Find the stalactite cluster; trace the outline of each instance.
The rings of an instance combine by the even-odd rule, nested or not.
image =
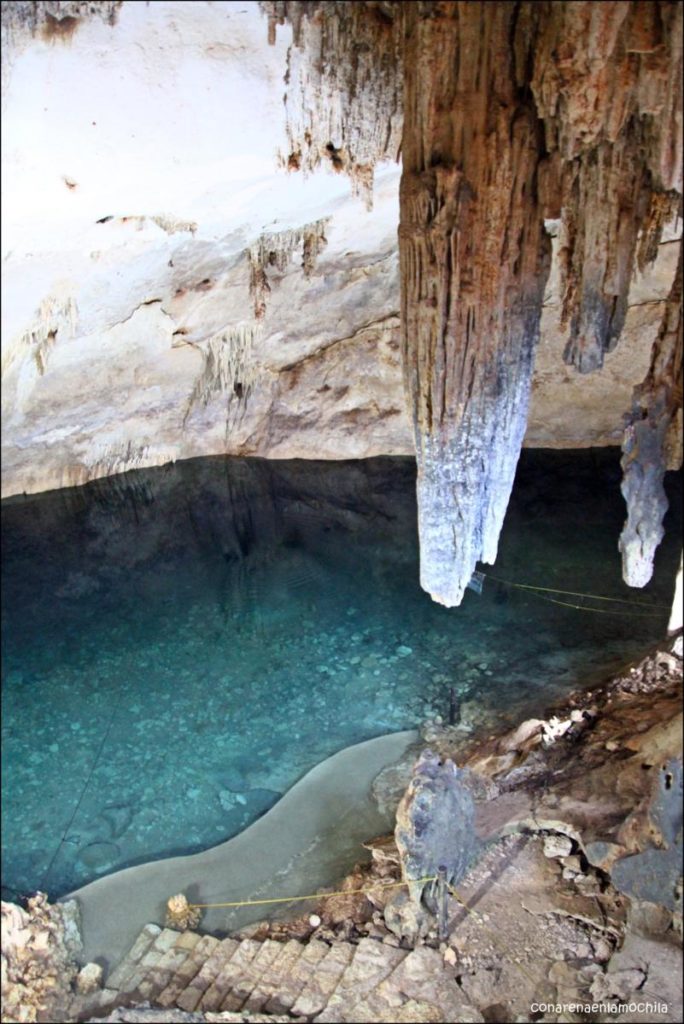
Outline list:
[[[261,5],[269,20],[269,39],[275,40],[276,26],[288,21],[293,28],[293,42],[288,54],[286,109],[286,126],[289,150],[280,156],[282,164],[289,169],[310,172],[325,164],[350,176],[353,190],[371,204],[375,164],[381,160],[397,160],[401,141],[402,114],[401,109],[402,94],[400,30],[395,17],[397,4],[391,2],[341,3],[329,0],[266,0]]]
[[[258,373],[258,368],[253,351],[253,345],[260,331],[259,324],[240,324],[220,331],[205,341],[195,344],[203,355],[204,364],[193,389],[184,418],[185,423],[196,405],[206,405],[215,394],[227,394],[229,398],[246,399]]]
[[[271,33],[285,19],[293,26],[287,98],[290,165],[311,170],[320,162],[328,135],[347,172],[391,154],[386,142],[398,132],[399,76],[403,81],[403,114],[400,243],[404,372],[416,437],[422,584],[440,603],[458,605],[477,560],[493,561],[525,429],[530,385],[549,255],[544,219],[560,219],[563,317],[571,329],[564,357],[582,373],[597,369],[616,344],[624,323],[632,273],[654,259],[661,231],[682,193],[682,7],[671,0],[468,3],[439,0],[379,4],[266,3]],[[387,61],[396,54],[393,74]]]
[[[539,115],[544,122],[549,167],[546,216],[561,215],[561,252],[564,281],[563,319],[570,321],[570,337],[564,358],[584,373],[602,366],[604,355],[615,347],[622,329],[640,232],[650,243],[640,247],[639,264],[655,257],[660,229],[676,207],[676,192],[681,192],[682,28],[680,4],[664,2],[574,2],[536,6],[537,30],[531,86]]]
[[[69,336],[73,336],[78,318],[78,311],[75,301],[71,298],[61,300],[51,297],[42,302],[30,327],[22,334],[14,345],[8,345],[3,353],[2,366],[3,377],[17,359],[28,351],[34,362],[40,376],[43,376],[47,368],[50,353],[55,343],[59,331],[63,331]]]
[[[314,270],[318,256],[326,244],[325,230],[330,218],[325,218],[296,229],[262,234],[247,252],[250,272],[250,293],[254,302],[254,313],[256,320],[261,320],[266,312],[266,298],[271,289],[266,268],[273,267],[282,274],[293,259],[295,252],[301,248],[302,256],[302,267],[305,277],[309,277]]]

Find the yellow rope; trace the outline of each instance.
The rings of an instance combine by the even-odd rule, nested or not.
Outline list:
[[[296,902],[304,900],[320,899],[341,896],[372,893],[380,890],[394,888],[410,884],[423,884],[435,881],[438,876],[431,876],[426,878],[383,884],[378,884],[370,888],[332,892],[326,892],[288,897],[283,897],[253,900],[234,901],[221,903],[189,904],[191,908],[213,908],[238,907],[276,903]]]
[[[274,903],[296,902],[315,899],[325,899],[333,897],[375,893],[379,890],[396,888],[411,884],[425,884],[437,881],[439,876],[431,876],[423,878],[384,884],[377,884],[369,888],[328,892],[295,896],[253,900],[233,901],[217,903],[197,904],[191,903],[188,907],[200,909],[253,906]],[[471,915],[484,931],[490,935],[497,946],[498,942],[497,936],[492,930],[485,927],[479,914],[471,909],[451,884],[447,884],[448,891],[464,909],[467,913]],[[537,982],[519,963],[511,961],[512,965],[519,969],[529,982],[536,986]]]
[[[629,599],[622,599],[615,597],[609,597],[580,592],[574,592],[561,589],[516,583],[499,578],[487,573],[482,574],[487,578],[504,585],[521,589],[540,592],[560,594],[566,596],[580,597],[595,600],[649,608],[656,608],[668,611],[670,610],[668,606]],[[602,609],[588,609],[583,606],[568,604],[568,607],[578,608],[581,610],[602,611]],[[612,613],[616,614],[627,614],[625,613]]]
[[[545,601],[573,609],[632,618],[638,617],[641,618],[652,618],[656,617],[661,618],[661,613],[633,613],[609,609],[599,608],[593,608],[562,601],[540,594],[536,594],[535,596]]]

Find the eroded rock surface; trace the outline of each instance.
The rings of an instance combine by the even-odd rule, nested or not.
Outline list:
[[[50,907],[44,894],[38,893],[29,899],[26,910],[11,903],[2,902],[2,987],[3,1021],[16,1022],[32,1022],[38,1020],[62,1020],[67,1012],[72,995],[72,986],[78,975],[77,959],[81,951],[78,909],[74,901]]]

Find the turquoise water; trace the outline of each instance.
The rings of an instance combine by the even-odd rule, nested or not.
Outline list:
[[[413,460],[387,458],[345,463],[272,462],[217,457],[127,474],[81,488],[7,501],[3,506],[3,883],[7,894],[45,888],[53,898],[128,864],[207,848],[236,834],[273,804],[303,773],[339,749],[374,736],[415,726],[429,714],[447,714],[450,688],[455,688],[463,730],[493,726],[535,711],[579,683],[601,678],[625,658],[634,657],[666,628],[680,546],[681,502],[678,476],[670,480],[671,507],[652,585],[636,592],[621,584],[617,539],[624,516],[615,452],[523,453],[495,568],[481,567],[501,579],[615,596],[649,603],[616,616],[578,611],[487,579],[481,595],[468,591],[461,609],[446,610],[419,589]]]

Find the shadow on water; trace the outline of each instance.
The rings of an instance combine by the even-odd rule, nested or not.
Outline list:
[[[617,539],[624,519],[618,454],[606,451],[523,453],[495,567],[480,568],[503,580],[645,601],[649,607],[625,608],[621,615],[591,613],[550,603],[544,596],[486,578],[481,595],[468,591],[460,609],[447,610],[433,603],[418,587],[414,460],[389,457],[343,464],[210,458],[121,475],[80,488],[15,499],[3,503],[3,884],[21,892],[44,886],[54,897],[108,872],[157,857],[196,852],[235,835],[271,807],[302,774],[340,748],[381,734],[410,728],[428,714],[458,714],[464,730],[505,723],[544,706],[577,684],[596,682],[665,631],[674,584],[682,513],[679,476],[668,481],[671,506],[652,584],[636,593],[621,583]]]

